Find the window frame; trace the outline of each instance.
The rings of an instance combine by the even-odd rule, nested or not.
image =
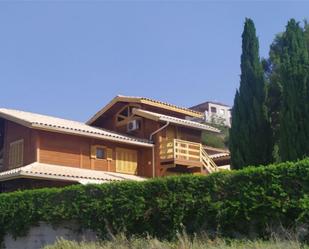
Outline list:
[[[105,146],[95,146],[95,153],[96,151],[95,155],[95,159],[98,160],[107,160],[107,147]],[[98,150],[103,150],[103,158],[99,158],[98,155]]]
[[[226,114],[225,111],[225,109],[221,108],[219,111],[220,115],[223,116]]]
[[[96,160],[102,161],[103,160],[112,161],[113,159],[113,148],[107,147],[109,146],[101,145],[91,145],[90,158]],[[97,157],[97,149],[103,149],[105,152],[105,157],[102,159]]]
[[[210,109],[210,111],[212,114],[217,113],[217,108],[213,106],[211,106]]]

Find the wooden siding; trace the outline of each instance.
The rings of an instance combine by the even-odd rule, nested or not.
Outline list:
[[[10,121],[5,121],[4,145],[4,164],[3,168],[0,169],[0,171],[4,171],[10,169],[9,166],[9,154],[10,144],[19,140],[23,140],[24,141],[23,150],[23,162],[21,166],[24,166],[28,164],[32,163],[36,161],[36,131],[30,129]]]
[[[130,103],[121,102],[123,103],[117,103],[113,106],[105,113],[101,117],[97,119],[93,125],[96,126],[115,131],[120,133],[127,134],[140,138],[149,139],[150,134],[155,131],[160,127],[164,125],[164,122],[158,122],[144,118],[140,118],[141,122],[141,127],[139,130],[129,133],[127,133],[127,128],[125,124],[121,126],[116,126],[116,114],[127,105]],[[193,142],[201,142],[201,131],[199,130],[182,127],[180,126],[170,125],[175,133],[175,138],[176,138]],[[141,104],[141,109],[145,110],[159,113],[179,118],[185,118],[185,115],[180,113],[175,112],[161,108],[150,106],[145,104]],[[164,130],[162,135],[164,136]]]
[[[119,148],[117,146],[116,151],[116,172],[121,173],[133,174],[135,175],[137,174],[138,166],[137,168],[138,162],[138,151],[129,149]]]
[[[116,148],[118,147],[137,151],[138,163],[138,170],[137,175],[147,177],[151,177],[152,168],[151,161],[151,148],[143,148],[131,146],[131,145],[115,143],[93,139],[69,135],[41,131],[39,132],[40,152],[39,162],[43,163],[63,165],[64,166],[74,167],[97,170],[116,172]],[[100,145],[111,149],[111,160],[105,159],[99,159],[91,158],[91,145]]]

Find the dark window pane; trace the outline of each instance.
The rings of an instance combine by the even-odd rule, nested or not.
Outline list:
[[[211,107],[211,111],[212,113],[216,113],[217,111],[218,110],[214,107]]]
[[[125,119],[122,117],[118,117],[117,120],[119,122],[123,121]]]
[[[128,107],[126,108],[122,111],[121,112],[120,114],[127,117],[129,116]]]
[[[96,158],[99,159],[105,159],[105,149],[101,148],[97,148],[96,151]]]

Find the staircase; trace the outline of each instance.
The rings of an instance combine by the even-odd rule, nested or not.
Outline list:
[[[206,171],[208,173],[213,173],[219,171],[218,167],[215,163],[209,156],[201,144],[200,149],[200,159],[203,164],[203,167],[202,172]]]
[[[219,171],[218,167],[215,163],[209,156],[203,147],[201,143],[192,142],[178,139],[161,139],[160,144],[160,157],[162,165],[184,165],[189,168],[200,167],[201,169],[201,173],[207,174]]]

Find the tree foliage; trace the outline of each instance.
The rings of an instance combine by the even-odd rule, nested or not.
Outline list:
[[[294,160],[302,158],[309,154],[309,107],[308,88],[309,90],[308,79],[309,74],[308,46],[309,39],[307,23],[303,30],[293,18],[288,23],[285,32],[277,35],[270,48],[269,69],[268,102],[269,115],[272,126],[274,141],[274,150],[277,154],[276,161]]]
[[[266,164],[272,161],[272,136],[270,125],[268,121],[266,103],[265,81],[263,69],[259,56],[259,46],[255,28],[253,21],[250,19],[246,19],[242,36],[241,74],[240,79],[240,86],[236,93],[232,113],[232,125],[230,133],[230,147],[232,164],[234,168],[241,168],[248,165],[253,165]]]

